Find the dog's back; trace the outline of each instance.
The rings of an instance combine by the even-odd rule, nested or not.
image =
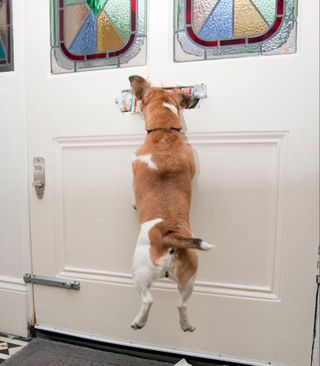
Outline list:
[[[195,173],[195,165],[192,150],[185,142],[183,135],[174,131],[165,131],[159,130],[147,135],[144,145],[137,150],[133,163],[134,185],[135,189],[136,205],[139,216],[140,223],[142,223],[156,217],[160,217],[165,221],[180,221],[189,222],[189,215],[191,199],[191,180]]]

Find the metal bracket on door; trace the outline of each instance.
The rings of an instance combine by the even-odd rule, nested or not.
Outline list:
[[[80,290],[80,282],[76,280],[72,280],[65,278],[50,277],[44,276],[35,275],[30,273],[26,273],[23,278],[24,278],[25,283],[37,284],[62,288],[76,290]]]
[[[45,163],[44,158],[40,157],[35,157],[33,160],[33,164],[34,168],[33,173],[33,185],[35,189],[38,199],[42,199],[43,197],[45,186]]]
[[[194,109],[198,104],[200,99],[207,98],[207,89],[206,85],[202,83],[203,84],[198,84],[190,86],[174,86],[162,87],[162,89],[169,90],[180,90],[182,93],[191,95],[192,98],[188,106],[185,107],[185,109]],[[115,101],[119,108],[121,112],[128,112],[139,113],[139,103],[137,103],[136,99],[131,90],[127,89],[121,91],[121,95]]]

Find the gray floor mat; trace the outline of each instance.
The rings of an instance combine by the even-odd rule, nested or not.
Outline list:
[[[22,350],[2,364],[4,366],[172,366],[171,363],[156,361],[108,352],[72,345],[51,341],[39,339],[34,339]]]

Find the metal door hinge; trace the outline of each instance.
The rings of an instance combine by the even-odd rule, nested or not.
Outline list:
[[[80,282],[76,280],[72,280],[65,278],[51,277],[35,275],[30,273],[26,273],[23,278],[24,278],[25,283],[37,284],[62,288],[76,290],[80,290]]]
[[[35,189],[38,199],[42,199],[43,197],[45,186],[45,163],[44,158],[40,157],[35,157],[33,160],[33,164],[34,168],[33,173],[33,185]]]

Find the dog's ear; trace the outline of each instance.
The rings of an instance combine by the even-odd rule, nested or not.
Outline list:
[[[151,87],[149,83],[143,78],[139,76],[135,75],[133,75],[129,77],[129,79],[131,86],[132,91],[134,95],[138,100],[142,100],[147,90]]]
[[[192,100],[192,95],[190,94],[183,93],[179,91],[177,91],[175,92],[178,103],[181,109],[182,108],[188,108]]]

